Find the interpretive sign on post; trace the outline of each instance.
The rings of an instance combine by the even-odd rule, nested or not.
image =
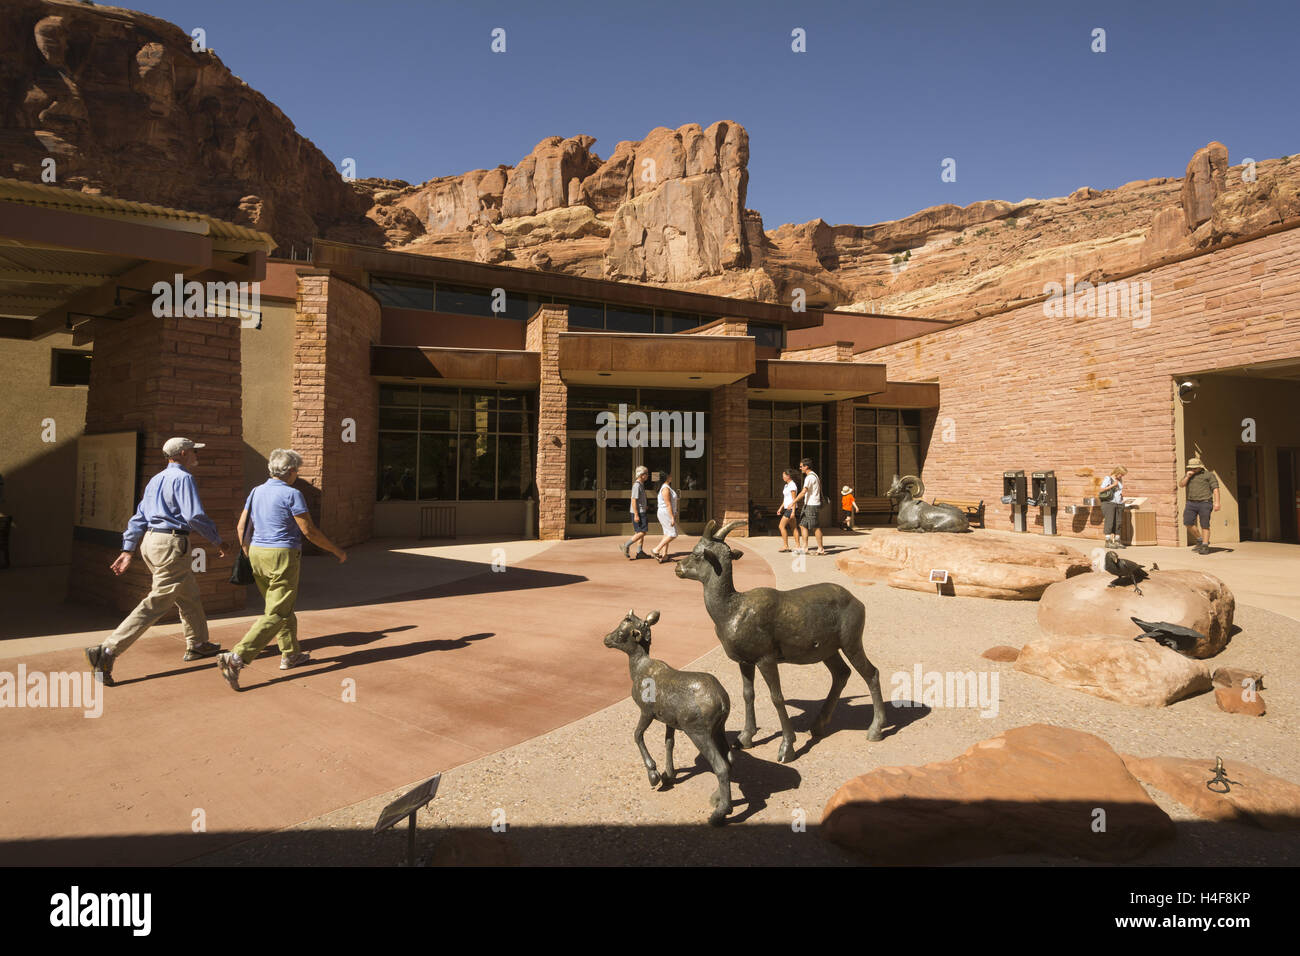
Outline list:
[[[385,807],[376,824],[373,832],[377,834],[395,825],[404,817],[408,819],[408,866],[413,866],[415,861],[415,849],[416,817],[418,810],[427,805],[436,795],[441,775],[440,772],[430,779],[414,788]]]

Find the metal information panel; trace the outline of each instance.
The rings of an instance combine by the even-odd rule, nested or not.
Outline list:
[[[134,431],[79,436],[77,440],[77,469],[75,526],[120,533],[124,530],[137,505],[134,499],[137,465],[137,435]]]
[[[385,807],[376,824],[373,832],[377,834],[393,826],[404,818],[408,818],[408,866],[415,866],[415,848],[416,818],[418,810],[428,804],[436,795],[441,776],[440,772],[430,779],[414,788]]]

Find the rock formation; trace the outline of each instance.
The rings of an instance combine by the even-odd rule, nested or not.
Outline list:
[[[1140,758],[1125,754],[1122,759],[1129,772],[1140,780],[1162,791],[1203,819],[1216,822],[1231,821],[1251,824],[1270,831],[1291,831],[1300,829],[1300,786],[1247,764],[1227,759],[1223,762],[1225,775],[1237,784],[1230,784],[1227,794],[1207,789],[1206,784],[1214,775],[1215,759],[1211,757],[1192,758],[1170,757]]]
[[[1151,642],[1095,635],[1057,636],[1036,639],[1025,644],[1016,660],[1015,669],[1058,685],[1115,702],[1144,707],[1161,707],[1212,689],[1208,665]]]
[[[1109,585],[1115,578],[1104,572],[1081,575],[1048,587],[1042,596],[1037,613],[1039,626],[1048,634],[1066,636],[1107,635],[1119,638],[1134,638],[1142,632],[1131,618],[1182,625],[1205,635],[1189,655],[1202,660],[1216,655],[1227,645],[1232,630],[1235,601],[1232,593],[1220,579],[1207,573],[1193,570],[1152,570],[1141,584],[1142,595],[1135,593],[1131,587]]]
[[[294,244],[303,255],[311,237],[326,235],[362,242],[382,242],[383,232],[363,217],[365,205],[327,157],[296,132],[292,123],[277,107],[229,71],[212,50],[193,52],[191,36],[164,20],[121,8],[35,0],[7,0],[0,11],[0,175],[39,182],[47,159],[55,160],[55,185],[103,192],[122,198],[199,211],[264,230],[275,236],[287,256]]]
[[[861,583],[885,582],[893,587],[934,593],[937,585],[929,580],[931,569],[942,569],[949,571],[943,592],[963,596],[1016,600],[1037,600],[1049,586],[1088,571],[1088,559],[1082,552],[1037,536],[1017,538],[989,535],[925,535],[904,533],[891,529],[873,530],[857,549],[837,559],[839,569]]]
[[[862,854],[872,864],[936,864],[1012,852],[1038,852],[1108,861],[1129,860],[1174,836],[1174,825],[1127,770],[1122,759],[1099,737],[1074,729],[1034,723],[978,743],[952,760],[918,766],[884,767],[848,781],[835,792],[824,808],[820,833],[826,838]],[[1101,831],[1089,825],[1103,808],[1107,825]]]
[[[427,254],[637,282],[769,302],[786,302],[802,288],[808,307],[951,319],[969,318],[1042,296],[1047,282],[1063,282],[1067,273],[1095,282],[1203,248],[1255,234],[1300,218],[1300,164],[1287,157],[1230,167],[1226,146],[1213,142],[1193,155],[1183,178],[1142,179],[1108,191],[1082,186],[1065,197],[936,205],[899,220],[868,225],[831,225],[820,219],[766,230],[759,212],[747,208],[749,135],[735,122],[652,129],[643,140],[622,142],[602,161],[590,135],[549,136],[516,163],[413,183],[379,179],[344,181],[334,163],[300,135],[281,111],[227,69],[213,51],[193,52],[190,35],[163,20],[119,8],[50,0],[10,0],[0,8],[0,175],[37,181],[47,158],[57,161],[57,184],[208,213],[268,231],[279,241],[282,255],[318,236]]]

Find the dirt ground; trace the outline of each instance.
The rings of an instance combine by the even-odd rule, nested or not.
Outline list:
[[[756,682],[758,732],[753,749],[738,753],[733,770],[734,810],[725,828],[705,825],[715,780],[687,738],[677,736],[678,781],[670,790],[651,789],[632,739],[638,709],[629,699],[533,739],[443,772],[437,797],[419,816],[417,851],[420,863],[828,865],[854,865],[865,861],[817,836],[822,807],[844,780],[878,767],[949,760],[977,742],[1017,726],[1041,722],[1093,732],[1122,753],[1202,758],[1208,770],[1220,754],[1228,768],[1244,762],[1293,781],[1300,781],[1299,659],[1296,652],[1300,623],[1257,607],[1237,605],[1236,623],[1241,629],[1213,663],[1264,670],[1268,714],[1260,719],[1221,713],[1208,693],[1156,710],[1125,706],[1058,687],[979,657],[992,644],[1020,645],[1037,636],[1036,603],[948,597],[852,583],[835,568],[835,556],[810,556],[799,571],[774,537],[743,542],[747,559],[768,561],[782,589],[829,579],[848,586],[869,608],[864,648],[880,670],[887,702],[897,674],[914,670],[996,672],[999,692],[996,713],[984,717],[978,708],[887,707],[887,737],[877,744],[866,741],[872,703],[860,676],[851,676],[828,736],[812,745],[807,730],[830,683],[824,666],[782,666],[780,675],[798,738],[797,758],[790,764],[776,763],[779,723],[761,679]],[[406,824],[376,836],[370,832],[383,807],[403,791],[399,789],[192,861],[194,865],[397,865],[406,859]],[[1135,861],[1136,865],[1300,865],[1300,834],[1272,834],[1245,824],[1208,824],[1159,791],[1147,788],[1154,800],[1176,821],[1178,837]],[[739,672],[718,646],[688,667],[716,674],[731,696],[730,738],[742,727],[743,709]],[[1069,865],[1084,862],[1045,854],[1022,854],[966,861],[970,864]],[[651,753],[662,767],[663,731],[656,723],[645,736]],[[680,601],[696,606],[703,600],[698,582],[680,581]],[[852,539],[836,538],[827,545],[848,547]],[[659,608],[666,620],[675,607]]]

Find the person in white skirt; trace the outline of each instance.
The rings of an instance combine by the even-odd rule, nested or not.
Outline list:
[[[657,494],[657,518],[663,530],[663,537],[651,552],[660,564],[667,560],[669,544],[678,536],[678,493],[671,486],[671,474],[666,472],[662,476],[662,482]]]

